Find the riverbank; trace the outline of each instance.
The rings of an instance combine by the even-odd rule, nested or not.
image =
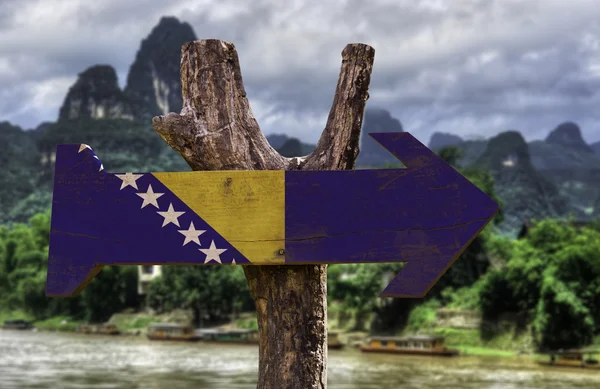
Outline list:
[[[434,328],[429,333],[445,337],[447,347],[457,349],[465,356],[485,356],[510,358],[518,355],[536,358],[541,358],[531,350],[531,340],[524,334],[516,335],[509,332],[498,335],[490,339],[484,340],[478,330],[446,328]],[[141,336],[150,324],[160,322],[180,322],[188,320],[182,311],[178,312],[160,315],[153,315],[145,313],[136,313],[130,312],[115,314],[108,322],[114,324],[124,335]],[[28,315],[22,312],[16,311],[14,312],[0,312],[0,321],[19,319],[30,320],[39,331],[75,332],[78,326],[85,323],[85,321],[61,316],[35,321]],[[355,331],[351,332],[338,329],[333,330],[339,334],[339,338],[350,347],[364,342],[369,336],[367,332]],[[235,327],[249,329],[257,329],[257,323],[253,313],[244,313],[236,320]],[[231,327],[231,325],[222,325],[221,327]]]
[[[0,311],[0,323],[9,320],[15,320],[22,319],[31,322],[37,330],[41,331],[68,332],[74,332],[83,321],[78,321],[66,316],[58,316],[49,318],[42,320],[36,320],[26,313],[19,311],[14,311],[10,312]]]
[[[533,359],[546,358],[547,356],[535,352],[533,340],[531,333],[508,328],[492,336],[485,337],[478,329],[463,329],[444,327],[433,327],[424,334],[444,336],[446,347],[459,350],[462,356],[513,358],[519,356]],[[107,323],[116,325],[123,335],[142,336],[146,331],[149,325],[153,323],[182,323],[191,324],[191,313],[183,310],[175,311],[159,315],[131,311],[114,314]],[[87,322],[64,316],[53,317],[42,320],[35,320],[29,315],[21,311],[5,312],[0,310],[0,323],[6,320],[24,319],[32,322],[37,331],[75,332],[78,326]],[[204,328],[241,329],[258,329],[255,312],[246,312],[238,315],[234,326],[230,323],[204,323]],[[339,339],[349,347],[355,347],[366,342],[369,336],[368,332],[362,331],[349,331],[345,329],[333,327],[328,330],[338,333]],[[395,334],[399,336],[409,336],[415,333],[406,331]],[[593,344],[600,345],[600,336]]]

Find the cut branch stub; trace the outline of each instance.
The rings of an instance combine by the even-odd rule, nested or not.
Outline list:
[[[152,123],[156,131],[172,148],[180,153],[194,170],[344,170],[353,168],[357,157],[360,134],[374,57],[374,48],[363,44],[349,44],[342,52],[343,60],[334,99],[327,123],[314,152],[304,158],[285,158],[270,146],[252,113],[243,84],[237,53],[233,44],[217,40],[187,42],[182,48],[181,75],[183,108],[180,114],[171,113],[153,119]],[[258,389],[325,389],[327,385],[326,365],[327,355],[327,304],[326,265],[285,265],[281,266],[243,266],[250,290],[256,304],[260,338]]]
[[[269,144],[252,113],[243,85],[238,56],[233,44],[218,40],[205,40],[185,43],[182,48],[181,77],[183,104],[181,114],[170,114],[153,118],[152,122],[155,129],[166,142],[183,156],[193,170],[283,170],[286,166],[286,159],[278,154]]]

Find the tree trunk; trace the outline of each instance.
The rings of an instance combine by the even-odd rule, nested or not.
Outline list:
[[[360,134],[374,57],[374,48],[362,44],[349,44],[342,52],[342,66],[334,99],[326,125],[314,152],[308,156],[299,158],[285,158],[272,148],[261,131],[252,113],[243,85],[237,52],[233,44],[217,40],[187,42],[182,48],[181,77],[183,104],[181,114],[172,113],[153,118],[152,123],[157,133],[186,160],[193,170],[340,170],[353,168],[357,157]],[[326,365],[327,357],[327,306],[326,265],[284,265],[280,266],[243,266],[256,305],[260,337],[258,389],[325,389],[327,385]]]

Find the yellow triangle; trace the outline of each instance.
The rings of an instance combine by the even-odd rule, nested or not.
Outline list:
[[[157,172],[152,174],[248,259],[254,264],[284,264],[284,257],[279,252],[285,248],[285,171],[199,171],[197,172]]]

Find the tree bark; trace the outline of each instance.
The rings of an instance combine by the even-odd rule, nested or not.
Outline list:
[[[233,44],[218,40],[202,40],[185,43],[182,48],[181,75],[183,106],[180,114],[173,113],[153,118],[152,123],[157,133],[175,150],[181,154],[193,170],[332,170],[353,169],[359,150],[358,145],[374,57],[374,48],[363,44],[348,44],[342,53],[342,65],[334,99],[326,125],[314,152],[303,158],[285,158],[270,146],[252,113],[243,84],[237,52]],[[256,306],[260,337],[258,389],[325,389],[327,385],[326,365],[327,357],[327,300],[326,265],[284,265],[280,266],[243,266]]]

